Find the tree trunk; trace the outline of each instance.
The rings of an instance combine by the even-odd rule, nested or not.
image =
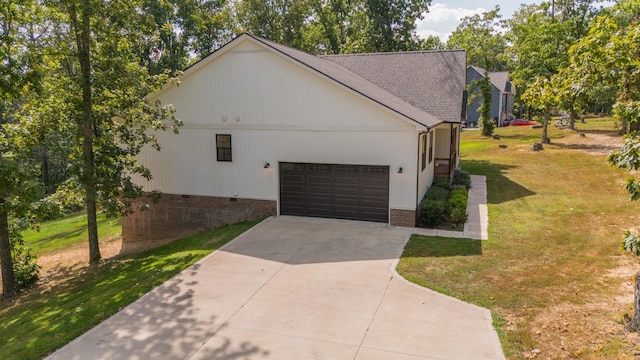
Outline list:
[[[627,325],[630,330],[636,331],[636,332],[640,330],[640,272],[637,272],[635,276],[634,302],[633,315],[630,321]]]
[[[550,140],[548,137],[548,125],[550,120],[550,116],[549,113],[545,113],[543,121],[543,126],[541,143],[546,144],[550,144]]]
[[[44,144],[40,147],[41,157],[41,168],[42,178],[45,189],[45,194],[49,195],[53,193],[53,190],[50,181],[50,174],[48,154],[47,148]]]
[[[90,0],[83,0],[80,2],[81,10],[81,21],[78,20],[75,4],[72,4],[69,9],[72,23],[74,24],[76,45],[77,47],[81,73],[82,101],[82,118],[80,123],[83,146],[83,165],[81,181],[85,190],[85,199],[87,210],[87,219],[89,250],[89,260],[91,264],[96,263],[101,259],[98,240],[96,212],[96,202],[97,194],[93,148],[93,138],[94,134],[93,130],[91,80],[91,67],[90,50],[91,44],[90,13],[91,7]]]
[[[17,286],[13,266],[13,262],[11,254],[11,248],[9,236],[8,219],[8,213],[5,211],[0,211],[0,264],[2,276],[2,280],[3,288],[2,297],[7,298],[15,296],[17,293]],[[5,200],[0,199],[0,206]]]
[[[570,120],[569,129],[574,130],[575,130],[575,125],[576,115],[575,106],[573,102],[572,103],[570,107]]]

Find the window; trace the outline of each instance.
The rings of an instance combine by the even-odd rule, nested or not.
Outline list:
[[[433,137],[434,130],[432,130],[429,134],[429,162],[430,164],[433,160],[434,140],[434,135]]]
[[[231,135],[226,134],[216,134],[217,161],[223,161],[232,162]]]
[[[423,172],[426,168],[427,162],[427,137],[424,133],[421,137],[421,149],[422,163],[421,161],[422,166],[421,168]]]

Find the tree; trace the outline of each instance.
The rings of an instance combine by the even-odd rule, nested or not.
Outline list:
[[[507,68],[507,63],[505,57],[505,51],[507,44],[504,36],[500,30],[504,24],[499,13],[500,8],[497,5],[494,10],[471,16],[464,17],[461,22],[453,32],[447,42],[447,47],[451,49],[457,48],[466,50],[467,54],[467,61],[468,65],[474,65],[485,69],[490,72],[497,71],[505,71]]]
[[[350,21],[354,3],[353,1],[343,0],[313,0],[311,4],[313,12],[312,20],[309,23],[309,30],[305,35],[305,45],[304,50],[312,53],[333,54],[338,54],[344,52],[344,48],[348,42],[349,36],[348,32],[350,25]]]
[[[593,0],[557,1],[557,6],[552,10],[549,2],[544,2],[538,5],[523,5],[507,22],[509,30],[506,35],[507,40],[511,45],[507,47],[506,56],[512,63],[508,66],[514,70],[511,72],[512,80],[518,89],[520,95],[525,93],[530,84],[534,82],[536,78],[543,77],[550,81],[553,75],[569,65],[569,48],[577,41],[587,33],[588,25],[596,12]],[[529,110],[529,104],[525,102],[522,105]]]
[[[489,76],[489,71],[500,71],[505,70],[506,64],[504,60],[504,53],[506,46],[505,38],[499,30],[503,24],[500,18],[498,5],[494,10],[464,18],[450,37],[447,43],[447,48],[457,48],[466,49],[468,64],[484,68],[483,78],[469,84],[467,89],[469,93],[469,103],[474,103],[476,99],[481,98],[479,109],[480,117],[479,125],[484,136],[491,136],[495,130],[491,115],[492,87]]]
[[[542,114],[543,130],[542,132],[541,143],[546,144],[550,143],[548,136],[548,127],[551,117],[551,113],[558,105],[559,101],[558,96],[553,86],[551,81],[544,77],[538,77],[527,89],[523,96],[523,100],[529,104],[533,110],[541,114]]]
[[[373,52],[385,52],[418,50],[421,46],[416,34],[417,20],[422,19],[424,13],[428,11],[431,0],[365,0],[364,7],[368,19],[366,31],[367,37],[367,47],[366,51]]]
[[[589,80],[589,76],[584,73],[580,72],[575,64],[572,64],[560,70],[560,72],[552,77],[551,83],[556,89],[559,106],[563,109],[567,110],[569,114],[569,128],[575,130],[575,122],[578,113],[583,111],[586,108],[590,93],[589,88],[590,84]]]
[[[602,52],[597,52],[604,60],[604,68],[610,70],[609,74],[618,80],[619,84],[614,111],[614,116],[628,125],[629,132],[625,135],[623,148],[609,155],[608,160],[611,165],[637,172],[640,168],[640,128],[638,124],[640,120],[640,72],[639,67],[640,45],[636,42],[640,41],[640,0],[629,0],[620,2],[614,6],[610,13],[603,14],[591,28],[589,38],[585,40],[584,47],[603,39],[607,39],[607,48]],[[629,320],[628,326],[631,330],[640,331],[640,271],[636,275],[633,316]],[[633,252],[636,256],[640,256],[640,237],[637,233],[629,230],[624,234],[622,245],[624,249]],[[634,176],[627,180],[625,187],[631,195],[631,201],[637,201],[640,197],[640,182]]]
[[[636,119],[640,116],[640,73],[638,72],[640,51],[640,26],[637,21],[640,8],[640,1],[634,0],[619,2],[612,8],[605,11],[593,21],[588,34],[575,44],[571,49],[571,63],[575,68],[576,72],[583,75],[588,86],[589,94],[592,100],[604,88],[610,91],[615,93],[615,103],[612,107],[614,115],[620,122],[622,126],[622,133],[626,133],[629,129],[629,125],[636,123]]]
[[[493,119],[491,117],[492,91],[492,85],[490,81],[489,74],[486,69],[484,75],[477,83],[477,87],[479,88],[480,96],[483,97],[479,107],[480,117],[480,126],[483,136],[492,136],[494,129]]]
[[[237,14],[239,25],[242,30],[257,36],[263,37],[272,41],[300,49],[304,48],[304,37],[307,27],[307,19],[311,13],[310,0],[241,0],[237,5]]]
[[[126,24],[141,36],[136,45],[136,50],[141,62],[147,66],[152,74],[160,74],[168,69],[173,75],[183,69],[192,62],[203,58],[232,38],[236,26],[232,14],[232,2],[228,0],[139,0],[140,13],[145,15],[140,18],[140,23]]]
[[[607,160],[611,165],[637,172],[640,168],[640,137],[636,131],[625,135],[624,144],[621,150],[611,153]],[[634,305],[633,316],[629,319],[627,326],[634,331],[640,331],[640,271],[636,275],[634,295]],[[635,256],[640,256],[640,235],[635,231],[627,230],[623,236],[622,247],[626,250],[632,252]],[[625,187],[631,195],[631,201],[637,201],[640,197],[640,182],[634,177],[627,179]]]
[[[10,231],[9,215],[18,216],[25,214],[30,202],[38,192],[30,170],[20,158],[18,151],[19,141],[6,130],[11,121],[8,115],[15,110],[16,102],[24,97],[26,93],[37,91],[39,87],[40,73],[38,57],[29,36],[35,35],[33,28],[37,27],[39,14],[35,2],[28,0],[9,0],[3,3],[3,10],[0,14],[0,103],[2,111],[0,115],[0,251],[0,265],[2,274],[3,290],[2,296],[5,298],[14,296],[18,289],[15,277]]]
[[[69,160],[74,174],[72,180],[79,186],[70,186],[65,189],[82,189],[86,208],[90,256],[89,263],[97,263],[101,257],[99,248],[96,216],[98,204],[110,215],[125,214],[131,211],[128,199],[143,195],[142,188],[131,181],[131,174],[139,174],[147,179],[151,177],[149,170],[139,165],[134,158],[145,144],[160,148],[152,130],[164,130],[171,127],[176,131],[180,123],[173,115],[171,106],[148,102],[144,96],[159,89],[168,79],[167,72],[151,76],[147,67],[141,63],[136,51],[148,34],[142,33],[140,25],[147,15],[138,11],[142,7],[138,1],[62,0],[50,3],[66,23],[61,29],[59,43],[67,45],[47,58],[51,70],[58,78],[47,95],[56,99],[51,106],[57,112],[59,121],[72,123],[74,138],[68,139],[72,146],[73,151]]]
[[[447,46],[446,43],[442,42],[439,37],[432,35],[431,35],[422,41],[420,47],[424,50],[441,50],[446,49]]]

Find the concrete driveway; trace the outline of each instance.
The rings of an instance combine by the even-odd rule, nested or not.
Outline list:
[[[412,229],[361,222],[283,216],[268,219],[194,265],[51,355],[49,359],[396,359],[504,359],[489,311],[411,284],[396,274],[394,269]]]

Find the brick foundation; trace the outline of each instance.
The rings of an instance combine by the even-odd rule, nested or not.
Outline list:
[[[390,224],[395,226],[416,227],[416,210],[410,210],[390,209],[390,214],[391,218],[390,220]]]
[[[236,222],[258,219],[262,217],[277,215],[277,202],[268,200],[255,200],[249,199],[163,194],[158,203],[151,205],[148,211],[138,211],[122,219],[122,230],[123,244],[129,242],[175,239]],[[142,203],[152,203],[147,199],[135,199],[132,207],[136,209]]]

